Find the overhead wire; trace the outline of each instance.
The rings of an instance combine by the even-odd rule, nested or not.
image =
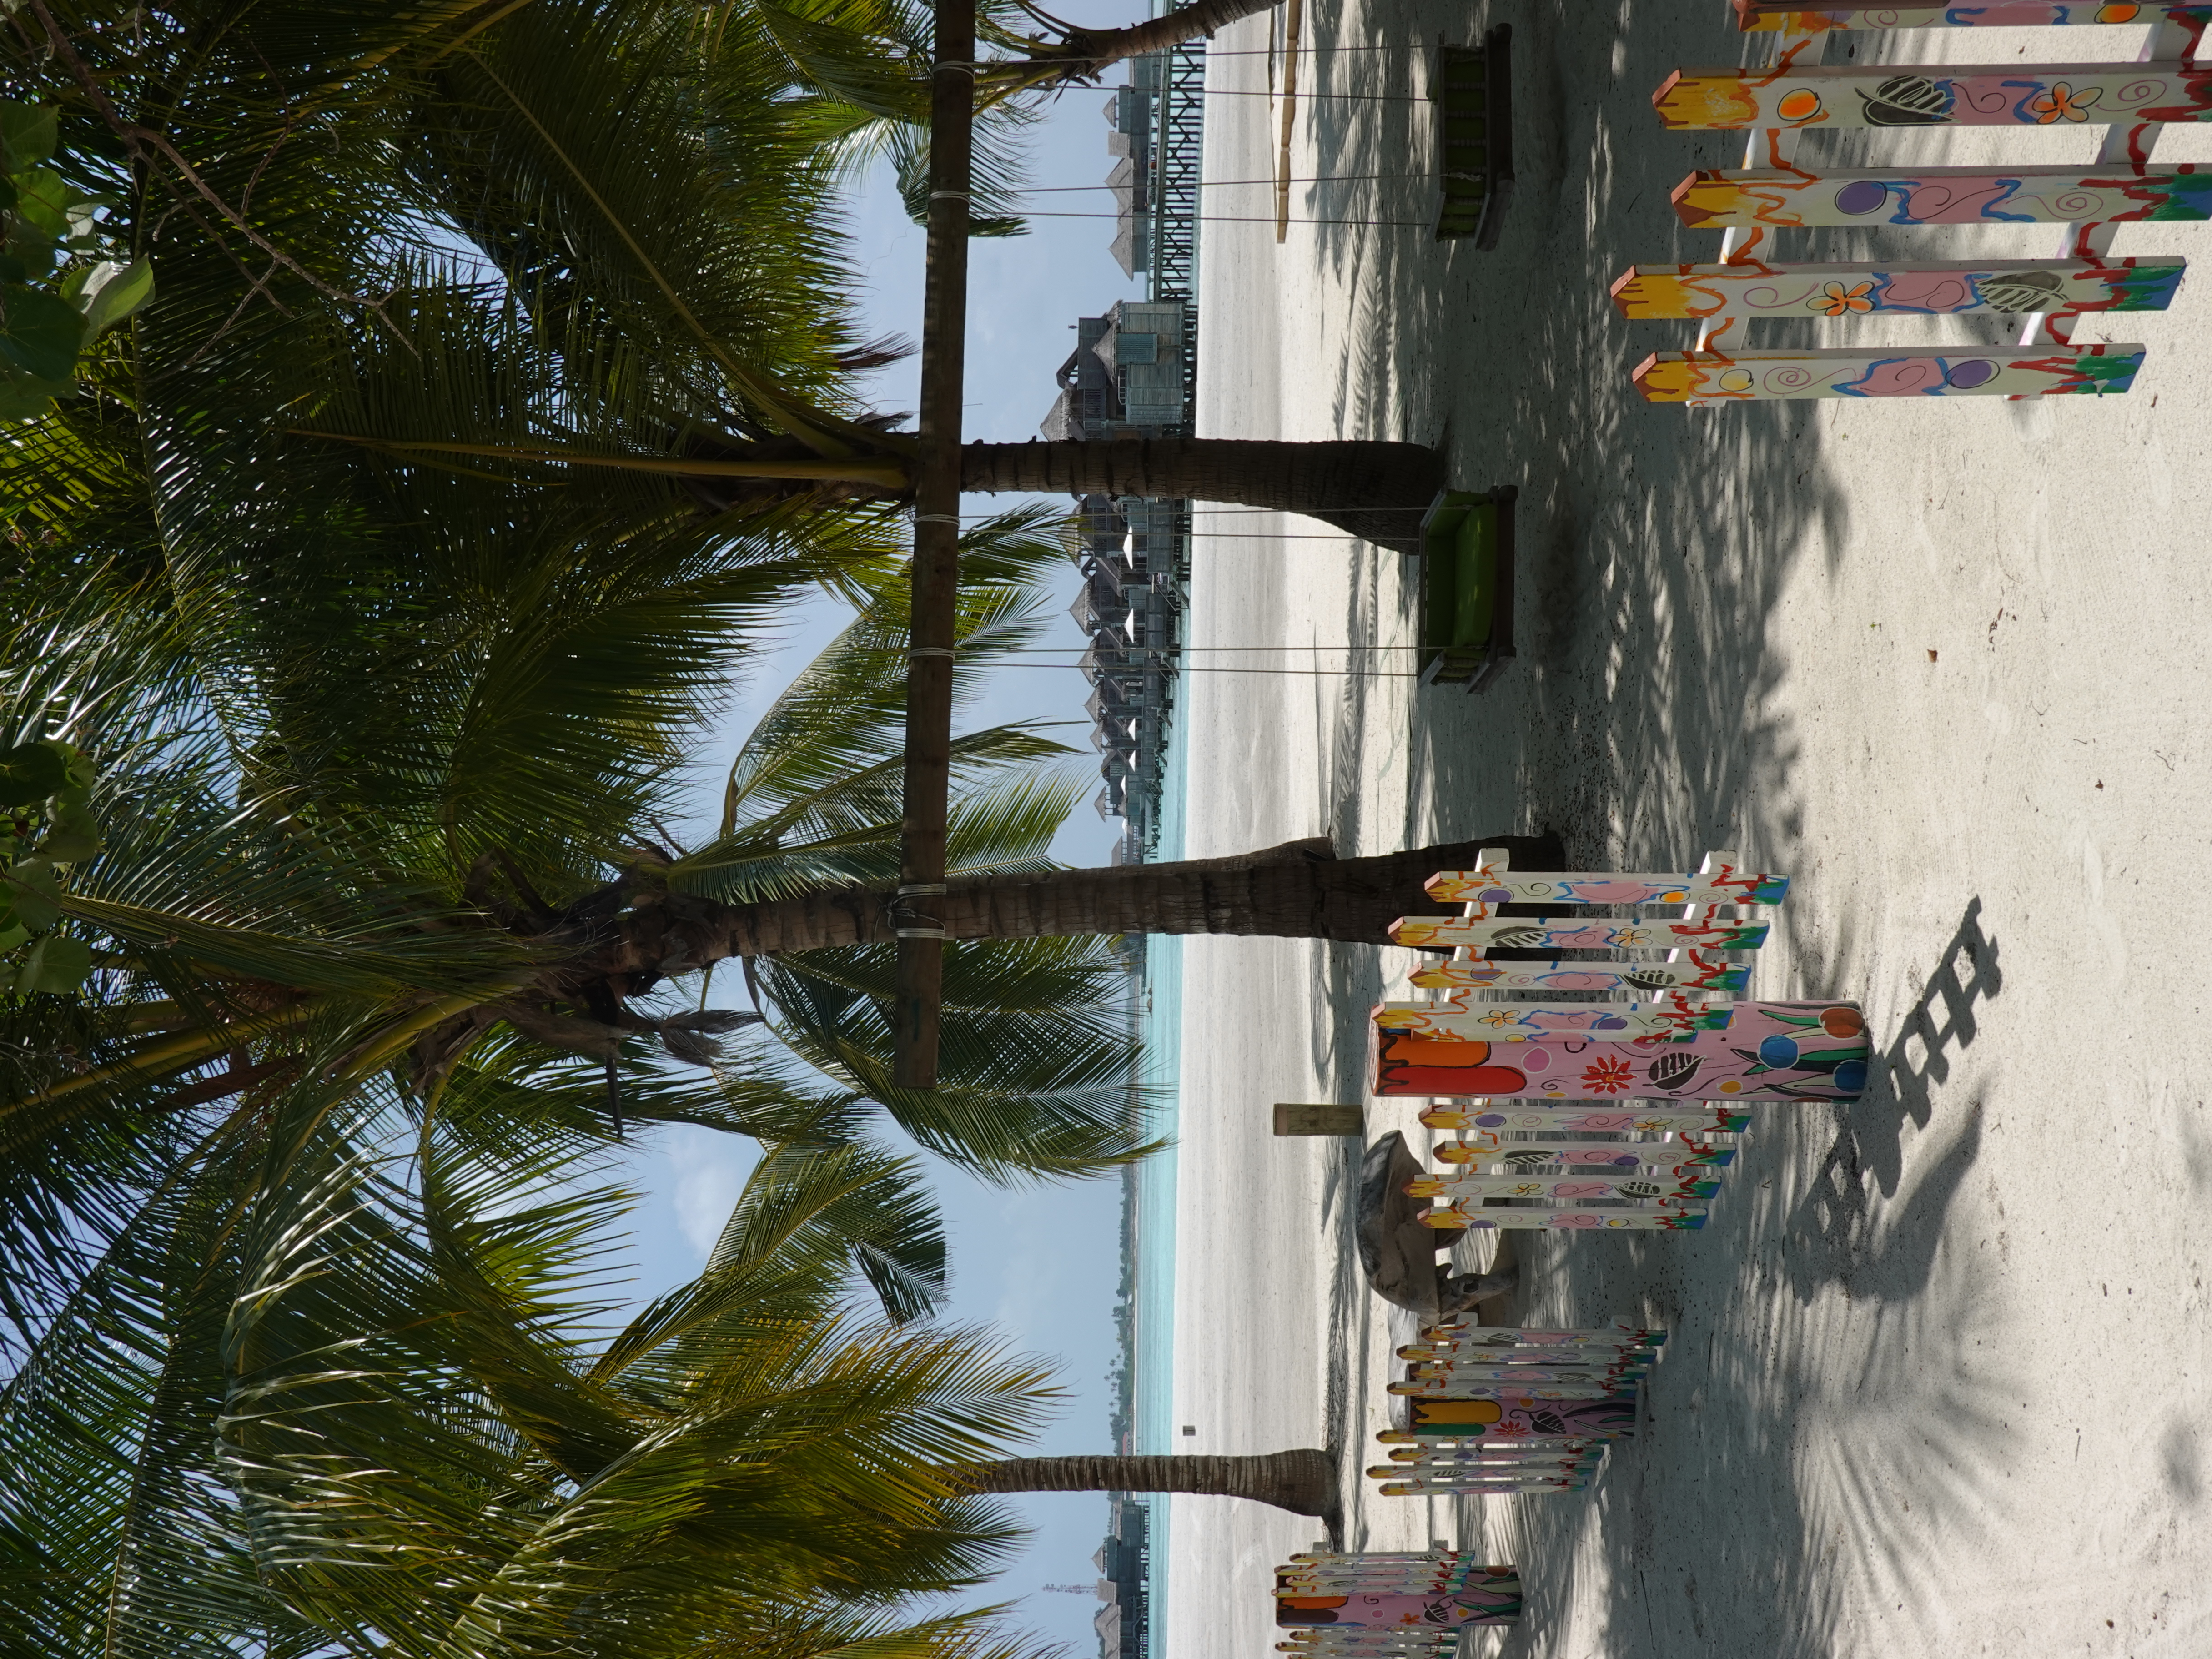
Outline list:
[[[1219,673],[1310,678],[1422,678],[1419,671],[1206,665],[1182,660],[1193,653],[1335,652],[1348,654],[1424,650],[1419,645],[1202,647],[1182,645],[1155,647],[1130,645],[1109,647],[1118,654],[1141,654],[1170,659],[1140,669],[1139,672]],[[1437,175],[1425,172],[1313,176],[1289,179],[1194,180],[1198,188],[1428,179]],[[1337,217],[1300,217],[1282,221],[1273,216],[1195,215],[1198,222],[1288,223],[1428,228],[1430,220],[1400,221]],[[1183,509],[1190,516],[1275,514],[1309,517],[1329,511],[1426,513],[1427,506],[1383,507],[1351,505],[1301,509],[1231,507]],[[1066,661],[1000,663],[993,665],[1031,669],[1084,668],[1079,656],[1097,650],[1095,645],[1084,647],[1001,647],[991,656],[1058,656]],[[1334,101],[1431,102],[1428,94],[1307,92],[1306,98]],[[1349,533],[1206,532],[1217,538],[1357,540]],[[1012,194],[1024,196],[1114,191],[1115,185],[1103,184],[1027,187]],[[1047,210],[1026,211],[1023,216],[1119,219],[1121,213]],[[1184,95],[1275,97],[1274,92],[1198,88]],[[1267,49],[1207,50],[1207,56],[1277,55],[1273,44]],[[1381,45],[1328,47],[1331,51],[1401,51],[1408,48]],[[1091,670],[1111,672],[1119,665],[1093,661]],[[966,513],[964,519],[987,520],[998,515],[989,513]],[[1299,49],[1316,55],[1324,49],[1317,46]],[[1063,62],[1106,61],[1070,58]]]
[[[1291,217],[1283,223],[1432,228],[1435,222],[1431,219],[1405,221],[1351,217]],[[1021,217],[1074,217],[1095,219],[1121,219],[1125,215],[1099,211],[1061,210],[1019,210]],[[1187,216],[1193,222],[1202,223],[1278,223],[1274,216],[1256,216],[1201,214]]]
[[[1317,175],[1293,178],[1286,182],[1299,184],[1408,179],[1433,179],[1437,176],[1434,172],[1334,175]],[[1129,186],[1103,184],[1054,186],[1025,186],[1008,193],[1025,195],[1126,189]],[[1191,181],[1193,186],[1200,188],[1259,185],[1273,185],[1277,180],[1268,179],[1204,179]]]
[[[1420,678],[1419,672],[1360,669],[1316,669],[1194,665],[1176,666],[1175,673],[1210,673],[1270,675],[1291,677],[1381,678]],[[996,665],[1006,669],[1048,669],[1081,668],[1081,664],[1073,663],[1013,663]]]
[[[1301,508],[1221,507],[1184,509],[1191,516],[1215,516],[1231,514],[1275,514],[1295,517],[1310,517],[1327,512],[1397,513],[1427,513],[1429,506],[1370,506],[1364,504],[1336,504]],[[988,520],[1003,516],[1001,513],[983,511],[962,514],[962,518]],[[1175,498],[1129,498],[1133,499],[1171,499]]]

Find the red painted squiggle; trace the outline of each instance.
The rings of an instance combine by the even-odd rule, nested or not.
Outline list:
[[[1780,140],[1785,131],[1802,131],[1799,128],[1780,129],[1765,129],[1769,166],[1775,170],[1786,172],[1808,180],[1814,179],[1817,175],[1800,167],[1782,155]]]
[[[1763,274],[1770,274],[1768,267],[1751,258],[1752,251],[1766,237],[1766,228],[1763,226],[1753,226],[1741,246],[1729,252],[1723,263],[1732,265],[1743,264],[1754,266]]]

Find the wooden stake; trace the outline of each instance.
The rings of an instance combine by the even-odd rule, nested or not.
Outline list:
[[[1303,0],[1288,0],[1285,24],[1284,90],[1276,182],[1276,240],[1279,245],[1285,241],[1288,220],[1291,168],[1291,149],[1296,105],[1297,52],[1302,22]]]
[[[902,1088],[932,1090],[937,1082],[944,933],[934,900],[944,891],[958,566],[960,471],[975,70],[974,0],[939,0],[936,7],[931,119],[931,167],[911,583],[912,587],[900,886],[894,901],[898,946],[893,1082]]]
[[[1364,1136],[1364,1109],[1355,1104],[1276,1103],[1273,1107],[1273,1133],[1278,1136]]]

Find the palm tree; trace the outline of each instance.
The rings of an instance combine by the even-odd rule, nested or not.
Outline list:
[[[1005,1515],[944,1474],[1029,1432],[1054,1396],[1041,1371],[975,1333],[867,1320],[850,1302],[855,1280],[930,1282],[944,1253],[908,1161],[864,1148],[770,1150],[754,1170],[703,1274],[607,1332],[603,1256],[632,1199],[589,1187],[590,1148],[574,1133],[514,1133],[481,1085],[457,1085],[434,1114],[392,1091],[346,1103],[306,1079],[264,1097],[265,1139],[233,1146],[224,1179],[185,1183],[82,1261],[69,1299],[36,1325],[0,1400],[2,1641],[11,1652],[130,1656],[228,1652],[252,1643],[271,1653],[677,1655],[708,1648],[823,1656],[852,1649],[941,1659],[1009,1659],[1027,1650],[976,1613],[915,1621],[910,1598],[972,1587],[994,1567],[1015,1534]]]
[[[1008,1459],[972,1466],[963,1472],[963,1488],[975,1492],[1089,1492],[1163,1493],[1231,1497],[1264,1503],[1297,1515],[1323,1518],[1334,1527],[1340,1515],[1335,1455],[1314,1448],[1256,1455],[1104,1455]]]
[[[364,1076],[395,1065],[428,1090],[483,1046],[524,1039],[548,1064],[571,1054],[634,1074],[638,1111],[843,1138],[868,1096],[886,1097],[873,988],[886,969],[880,950],[831,948],[757,964],[754,1000],[793,1060],[723,1066],[714,1039],[753,1017],[686,1006],[659,988],[708,967],[662,955],[621,984],[570,984],[558,962],[622,923],[622,884],[672,864],[664,823],[682,808],[684,752],[717,707],[716,681],[738,653],[726,624],[774,595],[787,566],[744,560],[705,580],[682,549],[660,565],[632,544],[592,561],[572,543],[507,550],[495,597],[452,580],[465,523],[453,512],[427,547],[386,537],[375,568],[392,615],[367,619],[343,606],[359,571],[304,562],[231,606],[184,608],[190,594],[35,550],[11,571],[21,617],[6,652],[16,681],[0,704],[0,737],[74,740],[103,763],[95,805],[110,843],[54,901],[108,967],[68,1041],[30,1037],[0,1060],[15,1134],[45,1134],[85,1112],[167,1113],[249,1094],[329,1011],[372,1022],[352,1060]],[[1130,1056],[1119,963],[1097,939],[979,943],[958,954],[950,993],[957,1012],[945,1089],[896,1097],[892,1111],[925,1144],[987,1172],[1093,1173],[1149,1145],[1125,1085]],[[896,567],[839,573],[862,609],[847,634],[771,709],[737,760],[722,831],[693,872],[701,887],[747,902],[830,882],[862,883],[896,868],[898,688],[904,591]],[[959,741],[956,869],[1034,873],[1075,794],[1059,744],[1030,726],[972,732]],[[1045,572],[1064,556],[1030,514],[971,535],[963,684],[1035,637]],[[648,1043],[720,1075],[687,1091],[643,1064]],[[275,605],[325,627],[306,642],[259,638],[260,612]]]
[[[1065,752],[1032,728],[994,727],[962,738],[954,874],[930,913],[957,940],[948,994],[960,1021],[940,1097],[890,1088],[886,1070],[897,810],[897,715],[902,583],[877,581],[853,625],[771,708],[735,763],[720,834],[685,853],[655,827],[676,801],[672,770],[723,643],[720,611],[679,568],[658,583],[629,548],[623,586],[581,594],[518,561],[508,570],[541,603],[465,611],[432,559],[410,563],[390,540],[378,573],[409,617],[449,607],[460,640],[410,620],[387,640],[337,627],[314,639],[312,661],[258,656],[235,617],[199,641],[149,622],[135,653],[125,625],[154,602],[70,561],[19,568],[25,594],[39,578],[74,591],[25,628],[12,654],[46,665],[19,690],[19,735],[54,707],[74,703],[82,718],[56,733],[110,758],[109,842],[61,903],[124,975],[79,1040],[19,1048],[9,1091],[20,1101],[164,1113],[247,1093],[328,1009],[372,1021],[353,1062],[365,1073],[396,1065],[430,1089],[483,1043],[526,1037],[539,1052],[637,1065],[646,1041],[710,1063],[717,1021],[671,1002],[663,986],[735,957],[791,1056],[842,1086],[827,1096],[775,1066],[747,1068],[682,1109],[646,1088],[634,1115],[766,1113],[772,1122],[835,1125],[872,1097],[932,1148],[990,1169],[1082,1173],[1139,1153],[1146,1144],[1123,1085],[1129,1057],[1104,938],[1125,933],[1223,933],[1381,942],[1393,917],[1423,908],[1425,877],[1504,843],[1523,862],[1558,864],[1556,843],[1503,836],[1376,858],[1337,859],[1318,841],[1242,858],[1067,872],[1043,857],[1073,789],[1036,768]],[[1003,525],[974,536],[963,675],[1031,638],[1041,574],[1058,550]],[[290,608],[313,617],[353,573],[293,568]],[[39,653],[30,638],[102,636],[106,653]],[[544,678],[544,658],[605,669]],[[224,809],[219,796],[244,784],[252,805]],[[564,543],[548,554],[574,574],[578,551]],[[17,1112],[18,1125],[68,1118]]]
[[[602,484],[612,475],[659,486],[707,512],[788,503],[809,517],[910,496],[917,441],[841,388],[839,368],[882,362],[884,346],[858,342],[811,312],[842,295],[828,192],[837,158],[916,130],[927,101],[920,14],[889,7],[868,27],[768,5],[737,6],[705,33],[660,6],[598,9],[583,0],[537,0],[526,12],[445,40],[434,28],[381,52],[349,47],[322,76],[378,113],[377,151],[406,158],[404,179],[377,179],[371,202],[394,201],[468,248],[551,354],[553,380],[542,396],[459,399],[431,385],[368,402],[288,402],[286,461],[315,444],[359,446],[418,470],[475,469],[540,491]],[[1042,491],[1191,497],[1310,514],[1387,545],[1408,545],[1414,515],[1445,482],[1443,456],[1427,445],[1347,440],[1310,443],[1187,439],[965,446],[960,486],[969,492]],[[1105,36],[1074,31],[1053,52],[1006,70],[994,105],[1095,63]],[[210,94],[255,100],[278,165],[300,101],[225,82]],[[487,356],[518,348],[494,331],[481,334],[459,386],[513,382]],[[376,289],[364,276],[317,276],[329,304]],[[395,341],[412,337],[381,300],[355,310]],[[763,251],[752,244],[774,192],[790,188]],[[247,18],[217,31],[242,51],[258,39]],[[109,78],[151,74],[134,59],[100,69]],[[143,164],[155,180],[175,172],[165,152]],[[1213,17],[1203,6],[1182,14],[1179,28]],[[376,103],[387,80],[414,95]],[[103,52],[125,52],[121,31],[101,38]],[[343,76],[373,61],[369,87]],[[280,251],[291,224],[262,232]]]
[[[846,1085],[830,1093],[769,1067],[707,1091],[631,1081],[629,1110],[795,1133],[842,1133],[860,1100],[883,1099],[925,1143],[988,1169],[1082,1172],[1143,1150],[1099,1002],[1112,970],[1095,939],[1121,930],[1230,931],[1370,939],[1453,848],[1382,861],[1333,859],[1315,845],[1147,872],[1049,872],[1041,853],[1065,798],[1018,772],[1046,752],[1035,733],[978,734],[963,757],[981,774],[945,908],[977,1012],[964,1096],[891,1091],[882,1073],[889,827],[881,727],[851,787],[747,783],[721,838],[685,854],[658,830],[674,767],[739,652],[784,592],[811,579],[881,599],[897,545],[883,514],[836,481],[870,445],[885,451],[866,489],[898,488],[900,442],[824,407],[854,349],[836,304],[835,250],[807,210],[828,188],[817,164],[828,100],[776,97],[788,79],[744,27],[705,40],[674,10],[537,8],[527,39],[478,10],[173,15],[115,30],[40,3],[25,74],[65,94],[64,159],[84,187],[116,186],[112,234],[127,252],[159,245],[162,296],[100,347],[82,398],[20,431],[0,483],[20,562],[17,655],[70,640],[80,672],[17,687],[16,736],[77,734],[108,767],[120,836],[70,902],[112,972],[94,1006],[46,1030],[42,1012],[5,1060],[15,1137],[104,1133],[218,1104],[250,1116],[259,1089],[300,1066],[323,1020],[356,1023],[343,1074],[365,1079],[398,1064],[425,1090],[487,1053],[517,1076],[550,1048],[621,1068],[649,1037],[698,1059],[727,1019],[667,1002],[663,983],[734,955],[749,960],[796,1054]],[[506,441],[459,465],[394,464],[397,441],[343,447],[295,435],[305,420],[334,430],[476,429]],[[860,672],[878,712],[897,699],[896,619],[876,615],[823,684],[834,711]],[[558,450],[581,432],[617,465],[548,469],[517,459],[523,439]],[[800,489],[715,495],[805,452],[817,475]],[[439,226],[465,236],[484,264],[456,263]],[[774,463],[716,459],[732,445],[780,451]]]

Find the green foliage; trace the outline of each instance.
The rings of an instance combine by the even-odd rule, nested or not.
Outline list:
[[[99,823],[88,805],[94,774],[88,757],[70,744],[49,738],[0,751],[0,993],[65,994],[76,991],[91,975],[94,960],[88,945],[56,928],[64,915],[59,867],[91,859],[102,846]]]
[[[849,1304],[859,1256],[926,1262],[939,1242],[867,1200],[879,1183],[912,1180],[895,1159],[779,1155],[757,1167],[705,1275],[609,1332],[610,1260],[632,1202],[556,1144],[490,1148],[453,1127],[470,1108],[425,1115],[386,1090],[345,1100],[307,1088],[269,1101],[264,1139],[238,1140],[154,1206],[72,1238],[69,1300],[16,1328],[27,1345],[1,1397],[0,1645],[10,1652],[128,1656],[239,1652],[469,1656],[883,1652],[928,1659],[1027,1658],[986,1613],[927,1619],[911,1599],[970,1586],[1000,1563],[1014,1532],[995,1504],[957,1495],[947,1468],[1003,1454],[1054,1401],[1037,1369],[971,1332],[888,1327]]]
[[[880,953],[810,953],[762,977],[769,1028],[719,1049],[685,963],[579,991],[563,964],[641,910],[873,877],[893,867],[904,574],[889,513],[854,489],[714,491],[669,472],[547,465],[533,453],[648,459],[828,444],[860,410],[844,382],[854,338],[832,192],[837,120],[743,11],[542,0],[524,10],[331,0],[155,9],[52,2],[0,43],[30,116],[0,114],[17,226],[112,242],[115,261],[58,236],[39,272],[82,326],[65,366],[53,315],[10,303],[5,374],[60,368],[84,393],[27,411],[0,454],[0,744],[12,779],[10,982],[75,992],[0,996],[0,1650],[115,1655],[680,1653],[1015,1659],[986,1616],[917,1620],[905,1597],[972,1585],[1000,1560],[1012,1528],[942,1473],[1024,1433],[1047,1395],[1034,1368],[924,1321],[942,1298],[944,1236],[919,1166],[882,1145],[890,1127],[999,1178],[1092,1172],[1143,1150],[1110,975],[1085,945],[957,952],[945,1092],[906,1098],[884,1085]],[[769,1150],[702,1280],[610,1335],[603,1265],[628,1200],[594,1184],[621,1129],[672,1121],[757,1138]],[[776,709],[739,763],[726,832],[691,854],[666,844],[691,763],[779,605],[817,583],[855,600],[855,629]],[[1072,796],[1049,736],[1020,725],[963,737],[953,847],[963,869],[1038,869]],[[1031,635],[1051,526],[1029,518],[971,541],[964,673]]]
[[[814,118],[850,170],[881,159],[891,166],[904,207],[915,223],[927,223],[928,213],[930,66],[933,54],[929,8],[903,0],[754,0],[744,10],[756,20],[763,38],[783,58],[793,84],[809,94]],[[981,100],[973,130],[970,182],[971,234],[997,238],[1026,233],[1018,213],[1027,170],[1026,133],[1038,112],[1024,104]],[[1008,37],[994,22],[1012,9],[988,4],[980,9],[981,37],[1002,42]]]
[[[44,413],[57,398],[70,396],[79,357],[103,331],[148,303],[154,291],[151,266],[144,258],[125,263],[94,258],[109,246],[96,216],[112,199],[79,189],[53,166],[58,125],[56,106],[0,100],[0,421],[21,421]]]
[[[994,1181],[1092,1176],[1152,1151],[1145,1095],[1130,1082],[1136,1056],[1125,1012],[1126,974],[1101,939],[1041,939],[971,942],[947,947],[939,1088],[904,1091],[891,1085],[893,951],[888,946],[787,952],[755,964],[751,980],[772,1018],[767,1030],[796,1060],[881,1109],[921,1145]],[[855,619],[772,703],[738,752],[727,781],[721,836],[667,867],[671,889],[739,902],[784,896],[836,881],[890,881],[897,875],[908,586],[902,572],[860,587]],[[971,730],[955,739],[948,866],[959,874],[1051,870],[1048,847],[1076,799],[1077,785],[1060,763],[1069,751],[1032,722]],[[972,699],[985,673],[1037,640],[1050,577],[1066,564],[1058,516],[1027,508],[976,525],[963,535],[955,695]]]

